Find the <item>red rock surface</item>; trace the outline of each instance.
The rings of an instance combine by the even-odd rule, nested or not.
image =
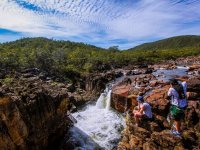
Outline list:
[[[178,137],[170,133],[171,126],[167,120],[167,116],[169,112],[170,101],[166,99],[167,92],[170,87],[169,83],[165,82],[161,82],[156,80],[146,83],[151,86],[150,92],[146,93],[145,100],[151,105],[153,113],[154,119],[151,121],[146,121],[140,122],[139,127],[136,126],[133,116],[129,114],[126,120],[126,124],[127,126],[124,130],[122,134],[122,139],[118,146],[118,150],[136,150],[134,149],[143,150],[149,150],[168,149],[172,150],[199,149],[200,147],[200,113],[200,75],[194,74],[196,75],[187,75],[178,79],[181,81],[186,81],[188,84],[188,89],[187,93],[188,101],[188,106],[185,111],[185,117],[184,122],[183,120],[181,124],[182,134],[182,138]],[[137,88],[133,86],[131,93],[137,95],[142,88],[141,87]],[[173,65],[166,66],[162,65],[158,65],[153,67],[156,69],[162,67],[172,68],[175,66]],[[136,77],[134,81],[137,83],[141,83],[142,81],[140,77]],[[194,70],[198,70],[200,67],[200,65],[196,65],[191,67],[193,71]],[[198,58],[199,62],[200,62],[200,57]]]

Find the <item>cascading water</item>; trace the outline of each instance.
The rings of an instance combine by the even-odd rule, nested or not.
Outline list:
[[[110,110],[111,100],[111,96],[112,90],[109,90],[108,95],[107,93],[106,106],[106,110],[109,111]]]
[[[104,91],[104,93],[101,93],[101,94],[98,100],[97,99],[96,107],[98,108],[102,108],[100,109],[105,108],[108,112],[110,110],[111,100],[112,86],[113,85],[108,85]]]
[[[73,142],[75,141],[76,145],[77,145],[76,149],[88,149],[86,150],[103,149],[108,150],[115,149],[119,140],[121,136],[121,132],[125,125],[125,122],[122,116],[110,108],[111,97],[111,93],[112,91],[110,86],[108,86],[104,91],[104,93],[102,93],[97,101],[96,105],[92,104],[86,106],[86,108],[82,111],[74,113],[73,115],[77,120],[78,122],[71,128],[69,132],[73,137]]]

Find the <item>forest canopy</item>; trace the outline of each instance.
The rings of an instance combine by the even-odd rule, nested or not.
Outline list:
[[[118,46],[113,46],[107,49],[105,49],[83,43],[79,43],[67,41],[61,41],[44,38],[26,38],[11,42],[0,44],[0,65],[2,69],[8,69],[19,70],[27,68],[31,68],[35,67],[46,71],[55,72],[59,72],[63,73],[70,71],[82,73],[85,72],[90,72],[101,71],[105,69],[111,69],[111,67],[121,67],[130,64],[139,63],[143,63],[163,61],[180,57],[192,56],[200,54],[200,36],[178,36],[180,37],[175,37],[141,45],[131,49],[122,51],[118,49]]]

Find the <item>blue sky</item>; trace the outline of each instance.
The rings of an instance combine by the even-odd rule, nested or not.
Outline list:
[[[120,49],[127,49],[143,43],[150,42],[169,37],[181,35],[200,35],[200,0],[0,0],[0,42],[12,41],[24,37],[44,37],[62,40],[69,40],[77,42],[82,42],[106,48],[111,46],[118,45]]]

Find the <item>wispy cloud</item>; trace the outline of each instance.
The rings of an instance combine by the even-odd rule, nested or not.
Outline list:
[[[146,42],[172,36],[190,34],[200,34],[200,0],[143,0],[85,0],[11,0],[0,0],[0,29],[7,29],[7,30],[16,32],[19,34],[13,33],[0,33],[0,42],[11,39],[12,34],[14,39],[21,36],[30,36],[28,37],[42,36],[52,38],[73,40],[74,41],[79,41],[88,43],[103,47],[108,47],[114,45],[118,45],[123,49],[132,47],[144,41]]]

